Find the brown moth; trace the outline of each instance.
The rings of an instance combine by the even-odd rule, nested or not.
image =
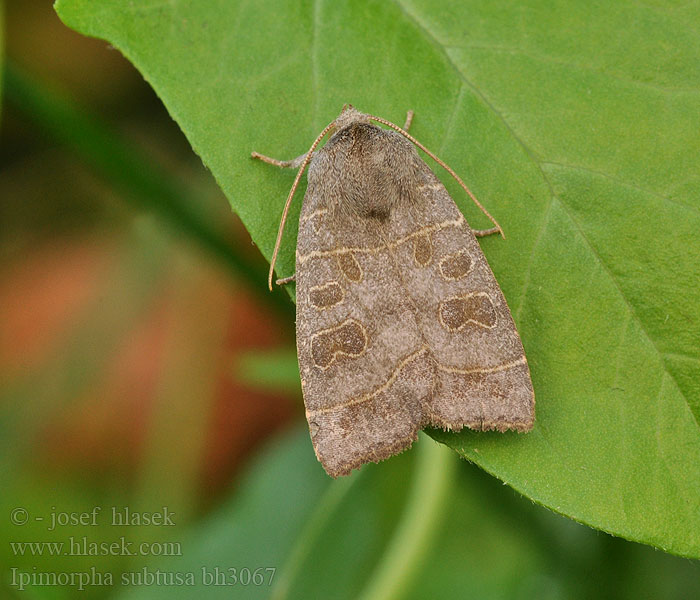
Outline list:
[[[431,425],[450,430],[530,430],[534,420],[534,395],[526,357],[507,304],[475,237],[502,231],[456,174],[408,133],[412,112],[404,128],[346,106],[338,117],[323,130],[307,153],[291,161],[278,161],[253,152],[252,156],[282,167],[301,167],[287,200],[270,269],[270,284],[289,204],[305,166],[309,164],[308,185],[301,212],[296,253],[296,274],[277,283],[296,280],[297,348],[306,413],[315,453],[330,476],[345,475],[366,462],[382,460],[411,446],[421,428]],[[418,155],[414,143],[448,170],[497,227],[481,232],[472,230],[438,178]],[[315,149],[328,131],[335,130],[324,147]],[[380,128],[371,121],[383,123],[396,131]]]

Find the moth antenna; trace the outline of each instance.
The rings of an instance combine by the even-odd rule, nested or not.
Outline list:
[[[272,291],[272,285],[274,269],[282,238],[283,233],[292,199],[298,185],[301,177],[306,167],[310,161],[314,151],[322,139],[330,129],[335,126],[335,119],[325,127],[315,140],[307,153],[305,158],[300,167],[286,201],[280,222],[276,241],[271,260],[268,281],[269,290]]]
[[[445,163],[415,138],[400,127],[389,121],[382,118],[371,115],[366,115],[371,119],[387,126],[395,130],[421,149],[448,172],[459,184],[467,193],[472,200],[497,228],[501,236],[505,239],[505,235],[500,225],[496,220],[477,199],[471,191],[453,169]]]

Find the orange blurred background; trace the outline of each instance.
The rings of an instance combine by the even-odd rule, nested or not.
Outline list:
[[[125,194],[69,144],[55,136],[6,90],[0,124],[0,219],[3,231],[0,241],[0,377],[2,381],[4,436],[2,450],[16,493],[48,494],[69,482],[91,497],[117,495],[152,502],[164,497],[183,517],[196,515],[216,501],[263,440],[303,413],[297,385],[281,385],[273,390],[239,378],[238,360],[252,352],[293,357],[293,304],[287,301],[289,312],[252,290],[257,285],[218,260],[184,233],[164,223],[160,215],[125,198]],[[265,285],[267,265],[232,212],[227,201],[149,86],[124,58],[102,41],[85,38],[64,27],[47,1],[17,0],[5,5],[6,57],[50,96],[67,97],[77,111],[90,115],[123,143],[141,153],[194,202],[197,213],[259,277],[261,287]]]

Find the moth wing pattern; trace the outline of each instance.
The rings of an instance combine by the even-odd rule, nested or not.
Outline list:
[[[534,421],[534,393],[524,349],[503,294],[471,229],[444,186],[422,160],[422,201],[416,214],[414,244],[401,244],[397,251],[397,263],[414,268],[403,268],[403,280],[418,309],[416,313],[435,367],[437,383],[433,394],[424,401],[425,423],[446,429],[459,430],[464,426],[477,430],[530,430]],[[425,252],[422,263],[418,251]],[[432,250],[429,259],[425,247]]]
[[[502,293],[471,230],[444,186],[403,136],[371,125],[351,126],[315,154],[309,169],[307,190],[301,212],[297,244],[296,276],[297,304],[297,345],[303,393],[312,441],[318,458],[331,476],[345,475],[366,462],[382,460],[410,446],[421,428],[431,425],[458,431],[465,426],[479,430],[530,430],[534,417],[534,396],[522,345]],[[378,173],[370,185],[337,186],[357,178],[353,169]],[[346,161],[358,138],[366,152],[352,161]],[[362,215],[347,208],[347,195],[369,211]]]

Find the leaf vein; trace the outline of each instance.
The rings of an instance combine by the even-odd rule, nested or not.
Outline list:
[[[540,163],[544,166],[552,166],[559,167],[563,169],[577,170],[599,176],[618,184],[638,191],[689,210],[700,213],[700,209],[687,203],[670,198],[660,193],[629,182],[610,174],[583,166],[566,164],[567,163],[556,162],[547,160]]]
[[[545,55],[530,52],[520,48],[512,47],[505,47],[482,45],[445,45],[445,49],[466,50],[480,50],[505,53],[522,56],[533,60],[565,67],[589,72],[599,74],[614,80],[637,87],[651,90],[670,95],[689,95],[700,94],[700,89],[691,87],[685,88],[675,88],[662,86],[657,84],[639,81],[629,77],[624,77],[613,73],[604,69],[574,61],[561,60]]]

